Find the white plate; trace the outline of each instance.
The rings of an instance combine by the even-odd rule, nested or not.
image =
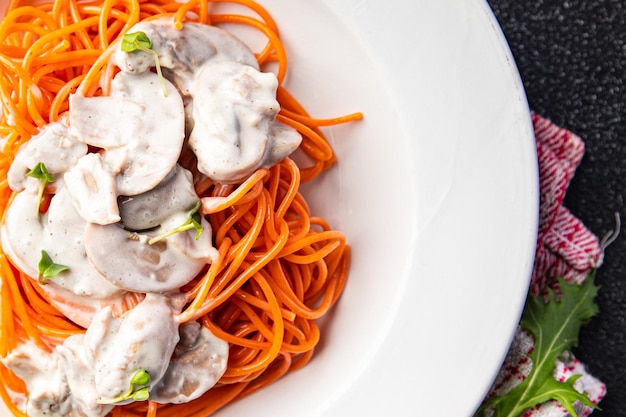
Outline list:
[[[535,146],[526,99],[513,58],[489,7],[483,0],[333,0],[319,1],[267,0],[262,2],[276,18],[291,59],[288,85],[315,115],[326,116],[359,110],[365,112],[364,122],[330,130],[340,161],[334,172],[310,189],[311,204],[347,234],[353,246],[354,260],[346,292],[325,331],[323,345],[311,365],[223,411],[217,416],[296,416],[300,417],[391,416],[470,417],[495,378],[517,324],[526,294],[535,250],[538,204],[538,180]]]
[[[324,323],[323,342],[312,364],[220,412],[217,416],[295,416],[300,417],[389,416],[470,417],[489,388],[510,343],[526,294],[534,252],[537,222],[538,186],[535,149],[528,109],[517,70],[497,23],[484,0],[385,0],[261,0],[277,21],[291,60],[287,86],[316,117],[327,117],[362,110],[365,121],[327,130],[340,159],[336,168],[307,190],[314,210],[348,235],[354,256],[349,284],[330,321]]]

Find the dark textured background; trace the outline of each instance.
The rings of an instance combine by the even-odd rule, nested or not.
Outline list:
[[[597,300],[601,312],[582,330],[579,346],[574,352],[578,358],[587,363],[590,372],[607,384],[608,394],[600,404],[602,410],[594,412],[592,416],[617,417],[626,416],[626,212],[624,208],[624,193],[626,189],[626,27],[626,0],[488,0],[506,36],[516,61],[525,86],[530,107],[539,114],[581,136],[586,144],[586,153],[566,194],[565,206],[585,223],[596,235],[601,236],[615,227],[614,213],[620,213],[624,224],[621,236],[605,251],[604,263],[597,272],[596,281],[601,287]]]

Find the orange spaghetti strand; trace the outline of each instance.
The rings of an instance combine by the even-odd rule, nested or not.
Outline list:
[[[189,22],[228,26],[237,25],[254,29],[265,42],[255,54],[261,67],[273,62],[278,81],[277,98],[281,107],[277,120],[296,129],[304,137],[300,149],[309,160],[299,164],[288,158],[268,169],[260,169],[238,184],[218,184],[199,175],[192,158],[183,157],[178,161],[195,175],[196,190],[202,202],[200,213],[210,222],[218,257],[182,289],[187,301],[177,319],[181,323],[195,320],[228,343],[230,348],[227,370],[215,387],[197,399],[185,404],[159,404],[149,401],[114,407],[109,417],[204,417],[302,367],[310,361],[322,336],[316,320],[324,317],[337,302],[346,284],[350,262],[350,248],[343,234],[333,229],[325,219],[313,215],[300,191],[301,183],[313,180],[322,172],[332,167],[337,158],[325,135],[325,128],[362,119],[361,112],[323,119],[313,117],[282,85],[288,68],[288,61],[274,18],[254,0],[124,0],[51,0],[21,5],[21,0],[12,0],[0,25],[0,136],[4,143],[0,157],[0,216],[1,222],[13,196],[6,179],[9,167],[19,148],[45,124],[64,120],[71,94],[106,95],[115,72],[109,61],[122,36],[139,20],[169,16],[177,27]],[[71,335],[84,333],[85,329],[73,323],[55,307],[60,303],[66,308],[80,308],[60,296],[50,295],[35,277],[29,277],[14,266],[7,255],[0,250],[0,356],[4,357],[21,344],[30,341],[49,351]],[[25,383],[4,366],[0,364],[0,396],[14,416],[26,416],[13,399],[28,396]],[[248,10],[241,14],[214,13],[216,3],[233,3]],[[126,296],[116,315],[131,309],[143,299],[144,294],[134,293]]]

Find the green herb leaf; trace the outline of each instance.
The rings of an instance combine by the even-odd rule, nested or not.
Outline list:
[[[139,369],[132,377],[130,383],[135,386],[143,386],[149,384],[150,380],[150,376],[148,372],[143,369]]]
[[[134,392],[132,397],[134,401],[145,401],[149,399],[149,388],[145,387]]]
[[[187,219],[184,223],[179,226],[160,235],[154,237],[148,240],[148,244],[151,245],[168,237],[178,233],[193,229],[196,231],[195,236],[196,240],[200,238],[203,228],[201,225],[201,216],[199,212],[201,205],[201,201],[198,201],[190,213]]]
[[[143,51],[151,54],[155,62],[155,66],[162,86],[165,98],[168,95],[161,69],[157,53],[152,49],[152,43],[146,33],[139,30],[138,32],[128,33],[123,36],[121,44],[121,51],[128,52]]]
[[[152,43],[146,33],[141,31],[137,31],[139,32],[128,33],[123,36],[121,46],[121,50],[125,52],[133,52],[137,50],[144,50],[152,48]]]
[[[572,386],[579,376],[574,376],[563,382],[557,381],[553,376],[555,361],[577,344],[580,328],[599,311],[594,301],[598,288],[594,283],[595,273],[590,273],[582,285],[567,283],[563,278],[559,278],[558,282],[561,293],[560,300],[556,299],[554,292],[550,290],[547,303],[542,296],[529,296],[526,302],[520,323],[521,327],[532,335],[535,342],[534,349],[529,355],[533,365],[529,375],[518,385],[505,394],[491,398],[480,407],[475,416],[483,416],[486,410],[490,409],[494,411],[493,417],[517,417],[526,410],[551,400],[556,400],[574,417],[576,413],[572,404],[578,400],[587,406],[597,407],[586,395],[580,393]]]
[[[52,176],[48,171],[44,163],[39,161],[26,175],[29,177],[35,178],[44,183],[52,182],[55,180]]]
[[[201,217],[198,211],[202,203],[198,202],[194,210],[190,215],[188,219],[188,221],[195,230],[196,231],[195,235],[195,239],[198,240],[200,237],[203,230],[203,228],[201,225]]]
[[[149,392],[150,374],[144,369],[140,369],[131,376],[128,390],[124,393],[114,398],[108,399],[102,399],[96,400],[96,403],[101,404],[114,404],[131,399],[135,401],[145,401],[149,399]]]
[[[46,184],[49,183],[54,182],[54,179],[47,169],[43,162],[39,162],[25,175],[39,180],[40,184],[38,195],[38,199],[36,207],[36,213],[38,214],[40,210],[41,203]]]
[[[60,273],[64,271],[69,270],[69,266],[54,263],[48,253],[43,249],[41,252],[41,257],[39,263],[38,262],[39,279],[42,283],[46,279],[56,277]]]

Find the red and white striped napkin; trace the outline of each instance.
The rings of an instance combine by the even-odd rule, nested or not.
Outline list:
[[[601,266],[603,255],[603,247],[598,238],[585,227],[583,223],[563,206],[563,200],[568,186],[583,156],[585,149],[582,139],[569,131],[532,112],[539,163],[540,197],[539,227],[535,262],[529,290],[534,294],[541,294],[555,283],[558,276],[564,277],[568,282],[581,283],[592,269]],[[527,355],[533,350],[533,339],[519,327],[509,352],[491,391],[490,396],[506,392],[521,382],[528,374],[532,365]],[[554,377],[563,382],[573,375],[581,374],[574,387],[581,392],[587,392],[592,401],[597,404],[606,394],[606,385],[588,373],[584,365],[574,357],[571,356],[555,364]],[[570,415],[557,401],[551,401],[524,413],[522,417],[563,417]],[[573,406],[579,417],[586,417],[594,410],[579,403]]]

